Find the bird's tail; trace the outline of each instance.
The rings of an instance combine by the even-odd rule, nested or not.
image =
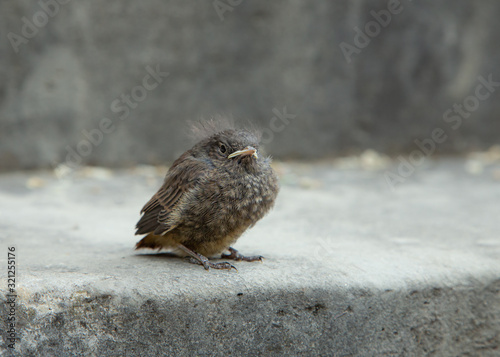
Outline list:
[[[144,248],[157,249],[159,250],[165,247],[169,247],[169,244],[166,244],[166,240],[164,236],[156,235],[152,233],[150,233],[147,235],[136,244],[135,249],[140,249]]]

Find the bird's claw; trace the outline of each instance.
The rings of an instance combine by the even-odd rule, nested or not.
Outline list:
[[[246,261],[250,262],[257,261],[263,262],[264,257],[259,255],[260,256],[245,256],[241,254],[235,249],[231,247],[228,248],[230,254],[221,254],[221,258],[224,259],[231,259],[237,261]]]
[[[204,259],[199,260],[191,257],[189,261],[194,264],[202,265],[206,269],[204,270],[209,270],[210,268],[217,269],[224,269],[229,270],[233,269],[237,271],[238,271],[237,268],[228,262],[218,262],[216,263],[212,262],[206,258]]]

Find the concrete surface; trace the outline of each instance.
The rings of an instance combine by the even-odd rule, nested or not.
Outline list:
[[[392,162],[351,158],[314,164],[276,163],[283,187],[274,211],[244,235],[235,247],[247,254],[263,254],[264,263],[235,263],[239,271],[208,271],[167,254],[136,253],[132,248],[139,237],[132,236],[141,206],[159,186],[166,168],[141,167],[123,171],[89,168],[58,178],[49,172],[9,173],[0,176],[0,219],[2,298],[5,294],[7,246],[16,246],[17,278],[17,356],[63,356],[70,355],[111,356],[166,355],[173,356],[274,355],[371,356],[499,356],[500,336],[500,160],[487,162],[475,159],[426,161],[412,176],[392,190],[385,181],[385,172],[396,168]],[[2,355],[10,355],[3,333]],[[0,314],[4,322],[8,309],[2,302]]]
[[[414,140],[428,138],[436,127],[442,128],[450,137],[435,149],[441,152],[462,152],[487,148],[498,141],[500,104],[498,86],[476,90],[481,84],[479,77],[500,83],[500,42],[499,2],[494,0],[396,1],[381,0],[321,1],[213,0],[205,1],[163,0],[123,1],[17,0],[0,2],[0,170],[49,168],[67,160],[77,162],[72,151],[80,152],[81,164],[122,167],[136,163],[161,164],[176,157],[188,147],[180,133],[186,129],[185,122],[216,114],[229,114],[242,121],[250,120],[267,131],[269,152],[278,158],[317,158],[318,152],[327,155],[357,152],[369,147],[388,154],[410,152],[416,148]],[[170,74],[151,90],[140,89],[148,73],[148,66]],[[105,118],[113,123],[103,141],[96,133],[90,146],[87,133],[95,133]],[[385,26],[378,25],[373,14],[387,14],[389,4],[396,4],[396,11]],[[285,106],[294,117],[286,124],[272,122],[276,109],[282,113]],[[343,43],[356,49],[348,62],[341,47]],[[219,2],[229,7],[221,18],[214,6]],[[374,36],[360,35],[358,31],[368,32]]]

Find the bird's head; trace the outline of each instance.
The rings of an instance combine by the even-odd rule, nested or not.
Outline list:
[[[205,140],[204,147],[208,156],[215,165],[230,168],[251,170],[256,168],[262,160],[259,154],[259,141],[258,136],[246,130],[240,130],[230,129],[218,133],[211,136]]]

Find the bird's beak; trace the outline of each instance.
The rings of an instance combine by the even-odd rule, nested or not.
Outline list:
[[[234,152],[229,155],[228,158],[232,158],[238,156],[253,156],[254,158],[258,158],[257,151],[256,149],[250,146],[249,146],[245,148],[245,149],[237,151]]]

